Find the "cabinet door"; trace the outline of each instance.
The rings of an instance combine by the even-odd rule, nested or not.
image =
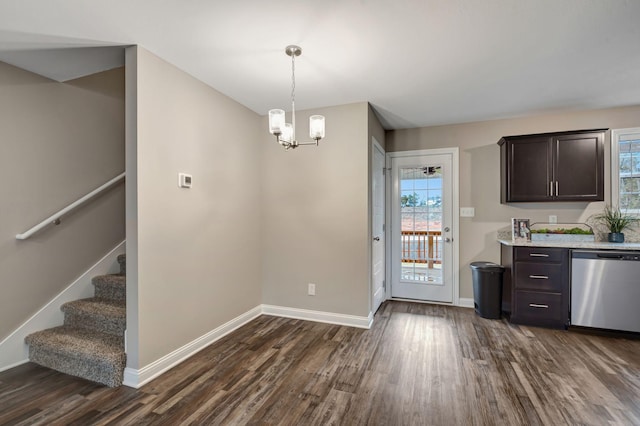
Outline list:
[[[553,172],[554,190],[555,200],[562,201],[604,201],[604,133],[586,133],[582,134],[557,136],[553,138],[554,162]]]
[[[551,139],[547,137],[534,137],[515,141],[506,141],[507,160],[506,175],[507,189],[506,202],[550,201],[550,186],[552,174],[552,162]]]

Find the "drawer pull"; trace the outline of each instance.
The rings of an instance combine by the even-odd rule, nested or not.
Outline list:
[[[530,253],[530,257],[549,257],[549,255],[548,254],[536,253]]]
[[[534,279],[549,279],[549,277],[548,276],[540,275],[529,275],[529,278]]]
[[[529,307],[536,308],[542,308],[546,309],[550,307],[549,306],[545,304],[539,304],[531,303],[530,302]]]

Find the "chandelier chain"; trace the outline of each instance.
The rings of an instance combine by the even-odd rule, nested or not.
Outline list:
[[[292,59],[292,77],[291,92],[291,96],[292,102],[295,102],[295,56],[297,55],[293,54],[295,55],[291,55]]]
[[[296,138],[296,128],[295,105],[295,59],[296,55],[295,53],[291,55],[292,61],[292,84],[291,89],[292,111],[292,139],[295,144]]]

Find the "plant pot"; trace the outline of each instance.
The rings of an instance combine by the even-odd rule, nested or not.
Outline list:
[[[619,233],[608,233],[608,241],[612,243],[623,243],[624,241],[624,233]]]

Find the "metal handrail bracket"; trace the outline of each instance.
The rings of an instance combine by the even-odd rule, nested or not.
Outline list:
[[[27,239],[50,224],[59,224],[62,216],[73,210],[110,187],[121,180],[125,178],[125,171],[99,187],[52,215],[23,233],[16,235],[16,239],[21,240]]]

